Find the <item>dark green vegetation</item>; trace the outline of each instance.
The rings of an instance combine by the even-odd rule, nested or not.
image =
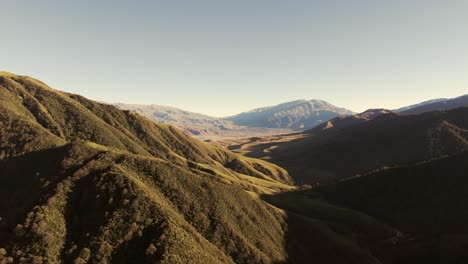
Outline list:
[[[367,248],[369,241],[381,241],[394,234],[387,226],[370,217],[321,202],[323,220],[277,208],[258,198],[270,197],[269,201],[278,200],[274,194],[295,189],[287,172],[280,167],[261,160],[243,157],[215,146],[195,140],[171,126],[156,124],[140,115],[88,100],[80,96],[57,91],[32,78],[1,73],[0,81],[0,262],[5,263],[282,263],[305,263],[312,258],[319,263],[379,263]],[[329,216],[328,210],[349,216],[362,227],[355,232],[346,219],[338,221],[337,216]],[[368,231],[367,222],[372,223],[373,236],[361,235]]]
[[[335,124],[326,129],[319,128],[308,131],[302,134],[288,136],[290,140],[275,139],[271,142],[266,141],[251,145],[249,151],[243,150],[249,156],[266,159],[286,168],[298,184],[312,184],[316,182],[327,183],[386,167],[409,164],[453,154],[468,150],[468,108],[458,108],[454,110],[430,112],[419,115],[402,116],[392,113],[383,114],[369,120],[365,119],[354,120],[348,123],[340,123],[335,120]],[[345,118],[340,121],[345,121],[350,118]]]
[[[110,261],[114,263],[132,261],[136,263],[161,261],[171,263],[177,262],[186,263],[265,262],[284,261],[286,257],[283,238],[286,226],[282,213],[245,192],[269,193],[282,189],[290,189],[290,178],[284,170],[272,164],[240,156],[192,139],[172,127],[158,125],[133,113],[121,111],[111,106],[99,104],[77,96],[56,91],[31,78],[5,75],[0,77],[1,123],[0,199],[1,225],[0,239],[2,259],[27,262],[99,263]]]

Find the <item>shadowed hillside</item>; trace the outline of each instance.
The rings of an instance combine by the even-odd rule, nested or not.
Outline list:
[[[401,230],[406,237],[406,242],[398,245],[401,258],[407,263],[463,263],[466,259],[466,249],[468,245],[468,229],[466,225],[468,218],[468,212],[466,191],[468,187],[468,151],[460,154],[410,166],[383,170],[364,175],[360,177],[342,181],[337,184],[326,186],[319,189],[327,198],[345,206],[360,210],[385,221]],[[388,263],[393,262],[398,255],[388,256]]]
[[[325,129],[314,129],[302,134],[281,136],[271,141],[265,140],[256,144],[251,144],[249,149],[243,149],[243,153],[249,156],[266,159],[287,169],[294,178],[298,184],[312,184],[318,181],[324,183],[347,177],[388,166],[408,164],[457,153],[468,149],[468,108],[460,108],[452,110],[425,113],[420,115],[402,116],[392,113],[380,115],[370,120],[360,119],[351,123]]]
[[[468,214],[466,191],[468,183],[467,175],[468,167],[468,151],[459,154],[412,165],[377,171],[360,176],[342,180],[336,183],[312,189],[266,195],[262,195],[263,199],[288,212],[288,225],[292,229],[285,235],[292,238],[299,235],[293,231],[307,220],[315,223],[301,229],[304,234],[315,227],[324,233],[329,232],[327,238],[333,237],[344,244],[350,242],[349,238],[357,239],[362,247],[381,263],[401,264],[424,263],[436,264],[443,263],[464,263],[467,257],[466,250],[468,243],[468,229],[466,225]],[[307,254],[295,254],[299,251],[308,251],[304,245],[292,245],[285,248],[295,256],[307,256]],[[352,251],[354,247],[350,246],[340,250],[341,253]],[[328,259],[340,258],[344,255],[337,254]],[[361,263],[366,263],[366,258],[362,255]]]

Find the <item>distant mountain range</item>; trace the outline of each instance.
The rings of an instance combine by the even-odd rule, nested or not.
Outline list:
[[[394,113],[400,115],[411,115],[440,110],[449,110],[461,107],[468,107],[468,95],[461,96],[451,99],[442,98],[425,101],[420,103],[404,107],[395,110],[379,109],[370,109],[359,114],[344,116],[339,116],[317,126],[310,131],[315,132],[332,128],[342,128],[360,123],[366,122],[385,114],[390,114]]]
[[[335,117],[354,114],[352,111],[342,108],[337,107],[327,102],[320,100],[297,100],[273,106],[265,107],[256,109],[230,117],[226,118],[226,120],[232,120],[236,125],[255,127],[280,128],[289,128],[297,130],[305,130],[314,127]]]
[[[350,115],[354,113],[346,109],[337,107],[324,101],[318,100],[298,100],[278,105],[261,108],[229,117],[223,118],[218,118],[192,112],[182,110],[177,108],[157,105],[136,105],[119,103],[114,105],[121,109],[127,110],[141,114],[151,119],[156,122],[170,124],[180,128],[196,137],[205,138],[228,137],[242,137],[267,135],[296,132],[308,129],[327,121],[337,116]]]
[[[371,109],[358,115],[347,109],[338,107],[322,100],[297,100],[273,106],[263,107],[229,117],[219,118],[192,112],[173,107],[157,105],[143,105],[119,103],[113,104],[118,108],[135,112],[147,117],[156,122],[173,125],[196,137],[203,139],[241,138],[243,137],[262,136],[291,133],[307,130],[313,128],[322,129],[332,126],[341,126],[371,119],[383,113],[394,112],[402,115],[417,114],[437,110],[446,110],[468,105],[468,95],[450,99],[442,98],[430,100],[393,110],[379,109]]]
[[[459,107],[468,106],[468,95],[465,95],[451,99],[446,99],[426,104],[420,105],[416,107],[410,108],[406,110],[399,112],[400,114],[405,115],[418,114],[431,111],[442,110],[448,110],[453,109]]]
[[[230,122],[222,119],[201,114],[182,110],[178,108],[166,106],[154,105],[146,105],[128,104],[118,103],[114,105],[120,109],[129,110],[129,111],[138,113],[158,123],[168,124],[176,126],[194,136],[199,137],[222,135],[233,135],[241,129],[238,128]]]
[[[403,115],[419,114],[421,113],[439,110],[448,110],[453,109],[459,107],[468,106],[468,95],[463,95],[458,97],[449,99],[445,98],[435,99],[423,102],[418,104],[412,105],[394,110],[393,111]]]
[[[269,139],[255,140],[238,145],[232,145],[231,150],[242,149],[246,155],[258,158],[265,158],[287,169],[296,181],[302,183],[309,183],[319,181],[331,181],[348,177],[382,167],[406,164],[431,159],[464,151],[468,151],[468,108],[462,107],[457,109],[436,111],[415,115],[401,115],[380,110],[373,114],[371,110],[355,116],[334,119],[319,127],[300,133]],[[362,118],[363,116],[373,116],[373,118]],[[246,145],[251,151],[246,151]]]
[[[437,99],[433,99],[425,101],[415,104],[414,104],[407,106],[392,110],[392,111],[397,112],[401,112],[418,107],[425,105],[439,102],[444,101],[449,99],[446,98],[439,98]]]

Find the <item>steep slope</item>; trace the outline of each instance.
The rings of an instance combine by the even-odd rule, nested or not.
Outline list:
[[[2,120],[0,132],[2,158],[0,162],[0,247],[1,259],[31,263],[51,262],[100,263],[132,260],[136,263],[160,261],[170,263],[186,263],[271,262],[284,261],[286,257],[283,247],[285,220],[282,214],[259,200],[251,197],[245,190],[260,193],[292,188],[285,184],[291,180],[285,171],[274,165],[236,155],[190,138],[172,127],[158,125],[137,115],[90,101],[82,97],[56,91],[31,78],[4,74],[0,79],[0,109]],[[270,236],[258,235],[269,232]]]
[[[0,262],[11,263],[262,263],[306,262],[311,255],[318,263],[380,263],[352,234],[342,234],[342,224],[322,222],[296,215],[272,206],[258,198],[263,195],[271,195],[283,190],[293,190],[290,177],[283,169],[267,162],[243,157],[209,144],[192,139],[171,126],[156,124],[136,114],[55,90],[34,79],[10,74],[0,74],[0,150],[2,154],[0,161]],[[288,245],[306,245],[299,249]],[[384,226],[378,233],[386,234]],[[305,227],[308,236],[302,235]]]
[[[23,259],[27,263],[35,262],[116,263],[273,263],[307,263],[312,256],[317,263],[379,263],[354,236],[358,233],[362,240],[373,241],[387,240],[392,234],[388,227],[367,216],[320,202],[317,210],[322,213],[307,216],[279,210],[251,196],[239,188],[220,183],[205,175],[192,172],[158,159],[123,153],[117,153],[89,143],[68,145],[58,148],[33,153],[0,162],[0,175],[9,175],[1,178],[0,209],[3,217],[0,233],[0,246],[3,250],[3,258]],[[352,228],[357,224],[359,229]]]
[[[352,112],[343,108],[339,108],[321,100],[299,100],[285,103],[279,105],[261,108],[226,118],[226,119],[234,122],[235,124],[243,126],[250,126],[274,128],[289,128],[297,130],[303,130],[311,128],[319,124],[341,115],[348,115],[353,114]]]
[[[72,95],[53,90],[42,83],[31,78],[18,76],[12,77],[0,76],[0,106],[3,129],[0,137],[5,139],[0,144],[0,152],[5,158],[28,152],[62,145],[66,142],[86,140],[115,149],[126,151],[136,154],[156,157],[174,162],[182,165],[191,164],[204,167],[235,177],[231,172],[234,171],[268,181],[275,178],[286,183],[291,182],[285,170],[276,166],[240,156],[205,143],[193,139],[173,127],[166,125],[158,125],[134,113],[127,111],[121,111],[112,106],[94,102],[77,95]],[[20,128],[22,133],[17,133]],[[38,137],[44,135],[43,139]],[[36,144],[37,139],[41,140]]]
[[[416,107],[411,107],[408,109],[401,111],[399,111],[400,114],[405,115],[410,115],[439,110],[447,110],[454,109],[460,107],[468,107],[468,95],[464,95],[462,96],[450,99],[436,100],[435,102],[414,106]]]
[[[360,210],[384,220],[400,229],[407,243],[411,240],[411,246],[400,252],[400,257],[396,254],[389,257],[388,261],[395,261],[396,256],[407,260],[403,263],[464,263],[466,256],[466,248],[468,244],[468,229],[466,225],[468,214],[466,190],[468,186],[468,151],[460,154],[405,167],[401,167],[378,171],[359,177],[342,181],[337,184],[326,186],[319,189],[327,198],[341,204]],[[398,245],[403,248],[404,244]]]
[[[385,114],[371,120],[338,129],[330,129],[318,132],[313,130],[301,135],[289,136],[291,141],[284,141],[264,142],[253,147],[250,153],[244,151],[247,155],[267,159],[286,168],[295,179],[298,184],[312,184],[317,181],[328,182],[362,173],[387,166],[409,164],[460,152],[468,149],[468,108],[459,108],[453,110],[432,112],[419,115],[403,116],[392,114]]]
[[[40,259],[46,262],[81,262],[99,263],[111,261],[115,263],[132,261],[136,263],[148,262],[187,263],[271,262],[284,260],[282,216],[267,205],[252,198],[240,188],[231,188],[214,180],[208,176],[175,166],[168,162],[153,158],[113,152],[99,147],[77,144],[73,144],[58,148],[29,154],[1,162],[1,199],[2,225],[1,242],[8,256],[17,260],[24,258],[27,262]],[[263,237],[253,230],[269,232],[272,236]]]

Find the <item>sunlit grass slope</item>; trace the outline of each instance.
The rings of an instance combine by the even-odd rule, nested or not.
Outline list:
[[[295,190],[287,171],[265,161],[244,157],[210,144],[195,140],[171,126],[157,124],[137,114],[119,110],[112,106],[91,101],[79,96],[57,91],[32,78],[1,73],[0,81],[0,262],[13,263],[299,263],[380,263],[369,248],[371,244],[393,235],[387,226],[366,215],[331,205],[321,200],[306,201],[300,197],[280,193]]]
[[[278,182],[288,184],[292,181],[285,170],[272,164],[257,160],[243,157],[189,137],[177,129],[167,125],[157,124],[137,114],[119,110],[112,106],[94,102],[77,95],[72,95],[55,90],[36,80],[28,77],[22,77],[10,74],[0,76],[0,121],[3,128],[1,133],[0,154],[3,159],[26,153],[30,151],[45,149],[54,146],[60,146],[68,142],[87,140],[115,150],[127,151],[131,153],[159,158],[181,165],[189,165],[195,170],[202,170],[207,173],[216,174],[221,174],[233,179],[242,177],[246,175],[264,180],[263,185],[268,185],[271,181],[275,187]]]
[[[291,189],[289,175],[282,168],[266,162],[244,157],[205,143],[192,139],[173,127],[156,124],[136,114],[118,110],[112,106],[96,103],[79,96],[57,91],[34,79],[3,73],[0,77],[0,154],[0,259],[7,262],[42,263],[151,263],[155,262],[176,263],[269,263],[286,261],[284,235],[286,228],[285,215],[249,193],[269,193]]]

